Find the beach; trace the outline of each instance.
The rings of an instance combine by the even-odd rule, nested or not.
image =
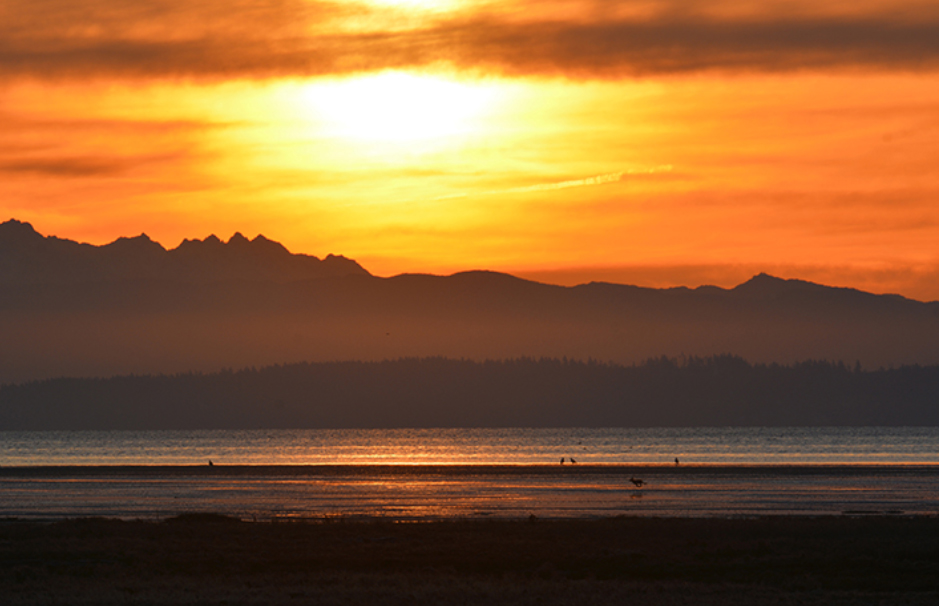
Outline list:
[[[441,520],[419,523],[362,520],[245,522],[216,514],[188,514],[159,521],[128,521],[94,518],[54,522],[0,521],[0,592],[7,606],[57,604],[535,604],[935,604],[939,599],[939,520],[934,516],[773,516],[750,519],[617,517],[593,520]]]

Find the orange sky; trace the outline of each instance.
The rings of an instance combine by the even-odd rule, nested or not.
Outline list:
[[[485,268],[566,284],[598,279],[655,286],[739,283],[759,271],[931,300],[939,297],[939,5],[928,1],[630,1],[476,2],[251,0],[187,3],[165,0],[11,0],[0,5],[0,219],[29,220],[40,232],[99,244],[143,232],[170,248],[186,237],[262,233],[296,252],[345,254],[379,275]]]

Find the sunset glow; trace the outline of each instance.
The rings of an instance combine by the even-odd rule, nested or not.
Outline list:
[[[496,100],[492,87],[476,86],[445,79],[397,72],[387,72],[379,75],[360,77],[337,83],[308,85],[298,99],[298,105],[309,112],[316,128],[325,136],[365,141],[408,142],[425,139],[449,139],[472,133],[481,127],[472,121]]]
[[[562,284],[604,280],[659,286],[737,283],[760,271],[927,300],[939,299],[939,44],[939,13],[932,2],[872,0],[852,3],[622,2],[602,7],[580,0],[541,3],[392,0],[334,3],[302,0],[185,4],[154,0],[138,10],[112,0],[12,0],[0,12],[0,218],[27,220],[43,233],[99,244],[142,232],[169,247],[188,237],[265,234],[298,253],[347,255],[378,275],[487,268]]]

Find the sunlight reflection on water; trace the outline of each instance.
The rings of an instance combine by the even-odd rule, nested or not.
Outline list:
[[[189,511],[218,511],[248,519],[359,517],[422,519],[442,517],[498,518],[539,517],[601,517],[618,515],[729,516],[777,514],[933,514],[939,513],[939,428],[661,428],[657,429],[477,429],[104,432],[1,432],[0,442],[0,517],[57,518],[94,515],[127,518],[162,518]],[[646,483],[639,489],[628,480],[635,473]]]
[[[669,464],[676,457],[689,464],[939,464],[939,428],[864,428],[706,428],[424,429],[136,431],[0,432],[0,466],[63,465],[178,465],[201,464],[211,459],[217,463],[236,465],[429,464],[551,464],[573,456],[579,463],[604,464]]]

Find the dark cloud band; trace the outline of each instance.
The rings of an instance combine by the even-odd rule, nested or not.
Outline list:
[[[338,74],[385,69],[446,65],[480,72],[513,75],[608,78],[707,71],[742,72],[770,72],[800,70],[934,70],[939,68],[939,16],[896,19],[874,14],[845,18],[826,17],[783,20],[766,15],[748,20],[659,14],[640,20],[580,22],[512,21],[493,16],[449,17],[415,28],[414,24],[391,31],[376,31],[373,17],[371,31],[340,26],[349,15],[292,1],[259,3],[246,0],[238,12],[202,14],[203,21],[187,27],[169,4],[154,2],[154,10],[129,14],[104,11],[107,17],[77,28],[22,16],[0,27],[0,77],[70,78],[99,77],[258,78]],[[112,5],[103,0],[97,2],[98,13]]]
[[[126,162],[110,159],[78,158],[44,158],[32,160],[0,160],[0,173],[28,173],[46,176],[65,177],[76,177],[109,176],[124,172],[128,167]]]
[[[734,71],[785,71],[809,69],[883,69],[932,70],[939,66],[939,23],[893,24],[878,21],[754,22],[723,23],[719,22],[664,21],[566,25],[562,24],[533,24],[522,27],[468,24],[446,32],[435,32],[439,45],[450,50],[452,61],[463,67],[480,67],[518,74],[574,75],[607,77],[681,73],[711,70]]]

